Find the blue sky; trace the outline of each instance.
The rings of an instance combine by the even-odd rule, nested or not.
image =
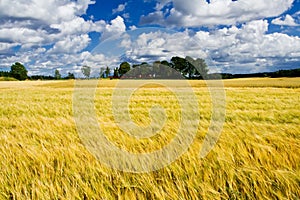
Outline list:
[[[0,70],[8,70],[14,62],[22,62],[28,70],[30,75],[36,74],[53,75],[56,68],[64,75],[68,72],[72,72],[79,76],[81,66],[86,64],[92,67],[94,75],[102,68],[108,66],[112,68],[117,67],[124,60],[134,63],[144,62],[152,62],[156,60],[169,60],[173,56],[188,56],[204,58],[209,64],[210,72],[249,73],[254,72],[274,71],[280,69],[300,68],[300,0],[209,0],[134,0],[126,1],[116,0],[112,1],[100,0],[0,0]]]

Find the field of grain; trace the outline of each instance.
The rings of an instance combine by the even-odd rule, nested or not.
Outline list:
[[[246,79],[224,80],[226,99],[226,116],[222,133],[214,149],[204,158],[199,158],[199,152],[210,123],[212,103],[205,81],[190,81],[199,105],[199,124],[196,137],[186,153],[165,168],[147,173],[129,173],[110,168],[99,161],[85,148],[78,134],[74,118],[73,105],[74,81],[0,82],[0,199],[300,199],[300,78],[283,78],[277,79],[260,78],[256,79]],[[100,80],[96,91],[94,100],[97,119],[107,138],[118,147],[134,153],[146,153],[160,149],[171,141],[178,129],[180,118],[180,104],[171,92],[158,84],[153,83],[136,90],[130,99],[129,108],[132,121],[142,127],[150,124],[149,110],[154,103],[164,108],[167,116],[164,126],[156,136],[139,140],[125,133],[115,124],[112,108],[112,97],[117,80]],[[177,88],[176,81],[168,80]]]

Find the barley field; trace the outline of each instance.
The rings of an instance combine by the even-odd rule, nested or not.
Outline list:
[[[204,81],[189,81],[199,104],[199,124],[195,139],[184,154],[169,165],[159,170],[146,173],[129,173],[110,168],[102,163],[91,154],[83,144],[78,134],[73,111],[73,97],[75,81],[50,81],[0,82],[0,199],[300,199],[300,78],[254,78],[245,79],[224,80],[224,88],[226,95],[226,115],[222,133],[215,147],[206,157],[200,158],[199,153],[210,124],[212,113],[212,101],[208,90]],[[115,123],[112,108],[112,96],[118,80],[100,80],[95,93],[94,103],[98,122],[106,137],[118,147],[134,153],[146,153],[161,149],[172,140],[180,124],[180,104],[172,92],[154,82],[138,89],[132,94],[128,106],[132,122],[144,128],[152,122],[148,111],[153,104],[158,104],[165,109],[166,118],[164,126],[154,137],[137,139],[128,135]],[[168,80],[176,88],[178,83],[173,80]],[[137,83],[131,80],[132,84]]]

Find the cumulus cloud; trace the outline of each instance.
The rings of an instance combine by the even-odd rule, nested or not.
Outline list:
[[[263,19],[269,17],[274,17],[278,16],[287,10],[292,6],[293,0],[251,0],[253,1],[245,0],[240,0],[236,1],[228,0],[211,0],[209,3],[205,0],[191,0],[187,1],[177,0],[158,0],[156,7],[156,11],[146,16],[141,16],[141,24],[157,24],[165,26],[195,27],[200,26],[229,25],[233,25],[259,19]],[[168,8],[171,2],[171,8]]]
[[[49,50],[48,53],[77,53],[81,51],[87,47],[90,41],[91,40],[87,34],[83,34],[85,35],[75,36],[69,36],[60,41],[57,42],[52,49]]]
[[[298,26],[300,25],[296,23],[294,18],[291,15],[287,14],[284,18],[280,17],[278,18],[274,18],[276,19],[272,20],[272,24],[283,26]]]
[[[0,7],[0,17],[11,17],[21,19],[34,19],[42,21],[49,24],[72,20],[75,16],[79,16],[85,13],[89,5],[93,4],[96,2],[89,0],[70,1],[68,0],[59,1],[53,0],[2,0]]]
[[[125,32],[126,30],[126,26],[122,17],[119,16],[112,20],[111,20],[110,24],[107,24],[104,29],[102,33],[101,39],[102,41],[112,36],[115,36]]]
[[[143,62],[152,62],[158,60],[167,60],[174,56],[179,56],[183,57],[188,56],[204,58],[209,62],[212,72],[220,71],[233,73],[237,73],[246,72],[244,73],[255,72],[268,71],[285,67],[288,61],[296,66],[300,64],[300,38],[281,33],[276,33],[268,34],[268,30],[269,24],[267,20],[257,20],[243,24],[240,28],[233,26],[226,28],[218,29],[214,31],[199,31],[195,32],[188,30],[181,32],[171,33],[167,31],[153,31],[139,35],[135,40],[128,41],[128,37],[124,38],[124,43],[130,44],[125,53],[123,59],[138,63]]]
[[[80,15],[85,13],[89,5],[95,2],[88,0],[77,0],[79,1],[66,0],[62,1],[46,0],[13,1],[3,0],[0,5],[0,42],[14,43],[16,45],[1,45],[2,49],[6,48],[10,48],[19,44],[23,48],[32,48],[55,44],[51,52],[61,52],[66,49],[66,53],[77,52],[87,45],[90,40],[86,34],[94,31],[97,32],[102,33],[102,39],[109,37],[112,35],[124,32],[126,29],[123,18],[119,16],[108,24],[103,20],[95,21],[83,19]],[[14,3],[14,6],[10,6]]]
[[[6,28],[0,29],[0,37],[3,41],[19,43],[34,43],[36,44],[41,43],[46,40],[47,36],[45,31],[41,30],[34,30],[26,28],[21,28],[15,27],[17,28]]]
[[[87,7],[95,2],[88,0],[80,0],[76,1],[68,0],[59,1],[53,0],[30,0],[26,1],[22,0],[2,0],[0,6],[0,41],[15,45],[5,45],[8,49],[19,45],[22,48],[38,48],[43,46],[50,45],[60,42],[62,38],[75,38],[92,31],[96,31],[101,32],[105,27],[106,23],[103,21],[98,21],[94,22],[85,20],[80,16],[86,13]]]
[[[6,43],[0,42],[0,52],[4,50],[5,50],[9,49],[18,45],[18,43]]]
[[[98,22],[86,21],[80,17],[76,17],[69,21],[65,21],[59,24],[53,24],[50,26],[51,28],[59,30],[62,35],[66,35],[79,34],[87,33],[92,31],[101,32],[104,28],[106,24],[103,20],[97,21]]]
[[[86,20],[81,16],[86,13],[88,6],[94,4],[96,1],[88,0],[64,0],[60,1],[54,0],[1,0],[0,9],[0,50],[1,66],[7,68],[13,63],[17,61],[24,63],[28,68],[31,73],[46,73],[54,68],[65,66],[71,69],[77,69],[83,60],[81,54],[91,42],[91,38],[87,35],[91,32],[96,32],[100,33],[102,39],[109,37],[116,34],[124,32],[126,28],[122,17],[117,17],[107,24],[104,20],[94,21],[96,20]],[[119,10],[124,8],[119,5]]]
[[[54,48],[50,52],[65,52],[61,49],[65,49],[69,52],[77,52],[83,49],[79,48],[75,48],[76,44],[80,47],[86,46],[91,40],[87,34],[94,31],[101,33],[101,40],[104,40],[112,36],[120,34],[126,32],[126,26],[122,17],[118,16],[112,20],[108,23],[102,20],[94,22],[90,21],[85,21],[83,18],[77,17],[70,21],[63,22],[59,24],[53,24],[49,27],[59,31],[57,34],[44,35],[46,36],[42,38],[49,38],[53,43],[55,42]],[[68,49],[71,50],[73,49],[73,51],[68,51]],[[0,32],[0,38],[1,36],[1,30]]]
[[[126,58],[127,58],[133,62],[139,63],[144,62],[152,62],[158,60],[167,60],[174,56],[184,56],[189,55],[195,57],[206,57],[206,55],[200,47],[199,49],[199,45],[195,44],[195,41],[193,37],[191,37],[187,31],[183,32],[171,33],[163,31],[157,30],[159,31],[152,31],[148,33],[143,33],[138,36],[135,40],[128,42],[128,38],[125,39],[126,43],[131,44],[127,49],[125,53]],[[177,39],[180,38],[180,40]]]
[[[206,59],[212,72],[220,71],[234,73],[243,73],[267,71],[273,70],[274,65],[278,69],[286,67],[287,63],[296,65],[300,65],[300,38],[281,33],[268,33],[269,24],[267,20],[256,20],[244,24],[240,27],[232,26],[212,31],[194,31],[187,29],[181,32],[171,32],[167,29],[141,30],[137,29],[124,34],[119,43],[124,49],[123,54],[117,51],[113,56],[105,52],[82,52],[89,39],[86,34],[75,37],[67,37],[56,43],[52,49],[48,50],[41,48],[35,50],[19,52],[14,56],[3,60],[3,63],[9,63],[14,62],[17,58],[21,62],[29,62],[35,61],[31,65],[34,70],[30,70],[32,74],[47,70],[52,72],[63,63],[68,68],[62,68],[62,73],[66,73],[70,71],[78,72],[78,77],[80,74],[80,67],[83,63],[91,66],[95,75],[97,74],[101,67],[109,66],[113,68],[117,66],[122,59],[135,63],[148,62],[150,63],[157,60],[167,60],[174,56],[179,56],[183,57],[187,56],[198,57]],[[110,24],[109,27],[113,26],[116,22]],[[77,44],[82,42],[82,46]],[[110,48],[117,48],[113,46]]]

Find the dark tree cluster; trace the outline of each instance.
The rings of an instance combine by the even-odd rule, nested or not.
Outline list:
[[[11,77],[11,73],[8,71],[0,71],[0,77]]]
[[[201,79],[206,78],[208,71],[208,67],[204,59],[198,58],[195,60],[192,58],[188,56],[185,58],[177,57],[173,57],[171,60],[171,66],[175,69],[182,73],[181,74],[187,78]]]
[[[64,80],[75,79],[75,75],[74,74],[69,72],[67,76],[63,77],[61,77],[60,73],[59,76],[57,72],[58,72],[60,71],[55,71],[55,72],[54,76],[37,75],[30,76],[29,79],[32,80]]]
[[[169,63],[167,60],[161,61],[155,61],[152,65],[145,62],[140,64],[135,64],[130,67],[129,63],[123,62],[118,70],[118,75],[123,78],[140,78],[171,79],[179,79],[183,77],[191,79],[203,79],[206,75],[207,77],[208,69],[207,65],[204,60],[199,58],[195,60],[188,56],[184,58],[178,57],[172,57]]]
[[[157,61],[152,64],[149,64],[145,62],[140,64],[136,64],[132,65],[132,70],[123,77],[121,78],[142,79],[177,79],[181,78],[181,77],[180,73],[172,68],[170,63],[166,61]]]
[[[280,77],[300,77],[300,68],[296,69],[288,70],[281,70],[271,73],[267,74],[268,76],[273,78]]]
[[[284,70],[280,70],[273,72],[254,73],[248,74],[232,74],[228,73],[214,74],[210,74],[208,75],[208,79],[213,79],[217,77],[221,77],[223,79],[228,79],[241,78],[245,78],[264,77],[274,78],[285,77],[300,77],[300,68],[296,68],[298,69]]]

